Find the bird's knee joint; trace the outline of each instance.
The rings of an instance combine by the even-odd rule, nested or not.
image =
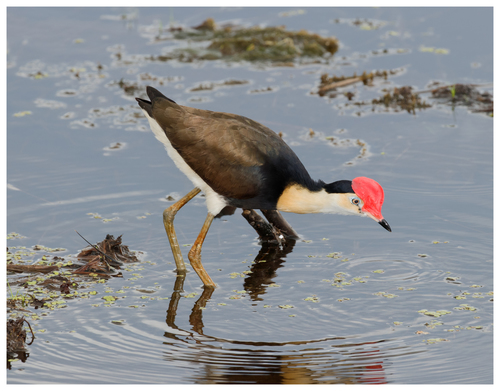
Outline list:
[[[175,212],[169,207],[163,211],[163,219],[166,221],[172,222],[173,221],[175,216]]]
[[[197,245],[193,245],[189,252],[188,253],[188,257],[191,262],[193,259],[196,260],[200,257],[201,251],[201,247]]]

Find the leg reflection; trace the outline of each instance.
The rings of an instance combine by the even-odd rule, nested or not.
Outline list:
[[[295,244],[295,240],[289,238],[282,244],[274,241],[270,242],[264,242],[258,254],[255,259],[251,269],[252,272],[244,280],[244,288],[248,293],[252,301],[258,301],[263,299],[259,296],[266,294],[267,286],[273,283],[273,279],[277,276],[276,270],[281,267],[284,262],[287,255],[292,252]],[[189,317],[189,322],[192,327],[191,330],[198,334],[203,335],[203,311],[213,294],[215,287],[208,286],[204,286],[203,292],[194,304]],[[182,297],[184,283],[186,276],[185,271],[178,271],[173,290],[167,311],[166,322],[170,328],[179,330],[186,331],[176,326],[176,319],[179,302]],[[167,333],[172,338],[178,339],[174,334]]]
[[[189,318],[189,321],[192,326],[192,330],[197,333],[203,335],[203,327],[202,314],[203,310],[206,306],[208,301],[211,297],[215,287],[205,286],[203,292],[194,305]],[[168,326],[174,329],[181,330],[181,328],[177,327],[175,323],[179,301],[182,297],[183,287],[186,275],[186,273],[182,272],[177,275],[174,285],[174,289],[171,297],[167,311],[166,322]],[[166,333],[171,337],[175,337],[170,333]]]

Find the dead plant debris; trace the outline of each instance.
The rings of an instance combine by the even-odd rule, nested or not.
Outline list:
[[[190,92],[195,92],[211,90],[221,87],[232,86],[248,84],[249,82],[250,81],[242,80],[237,80],[229,79],[231,80],[226,80],[222,82],[212,82],[203,84],[199,84],[198,86],[191,89],[190,88]]]
[[[174,40],[188,40],[192,42],[209,42],[208,46],[201,46],[197,48],[193,44],[188,48],[177,48],[167,54],[156,56],[152,56],[148,59],[155,61],[162,61],[177,60],[183,62],[191,62],[197,60],[211,60],[224,59],[234,61],[250,61],[289,62],[299,58],[307,58],[331,56],[338,50],[338,39],[331,37],[323,37],[305,30],[295,31],[287,31],[285,26],[269,27],[256,26],[248,28],[234,25],[218,26],[213,19],[209,18],[199,25],[190,29],[178,29],[174,31],[167,30]],[[159,35],[156,40],[169,39]]]
[[[358,18],[355,19],[337,18],[332,21],[335,23],[342,23],[349,24],[362,30],[376,30],[384,26],[388,23],[380,20],[370,19],[366,18],[362,20]]]
[[[129,250],[128,246],[122,244],[121,236],[115,239],[112,235],[107,235],[103,241],[82,250],[76,259],[72,256],[67,257],[55,256],[49,257],[48,254],[58,251],[67,250],[60,248],[53,249],[40,245],[36,245],[29,248],[22,246],[7,248],[8,292],[6,304],[10,318],[7,322],[7,347],[9,363],[19,359],[25,361],[29,355],[24,348],[27,328],[22,325],[27,324],[33,335],[30,324],[23,317],[19,317],[20,312],[35,321],[40,319],[40,313],[45,314],[49,311],[66,307],[71,299],[84,299],[97,295],[97,291],[93,290],[95,284],[103,283],[108,278],[117,276],[122,277],[121,273],[111,275],[110,271],[115,271],[122,263],[139,262],[135,252]],[[83,266],[72,262],[77,259],[87,261]],[[11,240],[21,236],[17,234],[11,234],[7,237]],[[43,250],[45,256],[38,252]]]
[[[134,96],[143,89],[143,87],[137,83],[133,82],[130,82],[126,81],[122,78],[117,82],[116,83],[125,93],[125,94],[130,96]]]
[[[317,92],[319,96],[324,96],[327,92],[359,82],[361,82],[365,85],[373,86],[373,80],[376,78],[382,78],[386,81],[389,75],[393,75],[398,73],[398,70],[383,70],[381,71],[374,71],[368,73],[365,71],[358,77],[355,72],[352,76],[329,76],[326,74],[321,75],[320,86]]]
[[[26,331],[24,328],[25,321],[31,332],[32,337],[31,342],[27,345],[31,345],[35,337],[30,324],[24,317],[20,317],[16,319],[11,319],[7,320],[7,353],[12,353],[25,350],[26,336]]]
[[[438,99],[452,105],[461,105],[470,107],[472,112],[481,113],[486,113],[493,116],[493,97],[488,91],[481,92],[476,88],[477,86],[470,84],[456,84],[452,85],[441,86],[430,90],[432,98]]]
[[[7,264],[7,271],[9,272],[28,273],[49,273],[60,268],[56,265],[23,265]]]
[[[87,261],[87,264],[76,270],[72,273],[80,273],[84,274],[89,273],[105,273],[109,272],[114,268],[118,268],[124,263],[138,262],[137,257],[129,250],[128,246],[122,244],[122,234],[115,239],[113,235],[108,234],[104,240],[95,246],[89,246],[82,250],[77,256],[77,258]]]
[[[388,90],[381,98],[372,100],[372,105],[383,105],[387,108],[391,108],[397,111],[400,109],[405,110],[409,113],[415,114],[417,109],[421,110],[432,106],[421,99],[418,93],[414,93],[411,86],[404,86],[399,88],[395,87],[392,92]]]
[[[356,94],[350,91],[343,92],[341,95],[346,97],[353,105],[360,106],[372,105],[375,106],[384,106],[387,110],[391,109],[395,111],[404,110],[412,114],[416,114],[416,110],[421,110],[432,107],[432,104],[422,99],[421,94],[430,93],[430,98],[435,99],[439,103],[445,103],[453,106],[460,105],[469,107],[472,112],[479,113],[486,113],[493,117],[493,96],[488,91],[482,92],[477,89],[478,85],[466,84],[440,85],[439,81],[432,83],[433,88],[427,90],[414,92],[411,86],[396,87],[391,90],[386,89],[382,90],[384,94],[379,98],[372,99],[371,101],[352,101]],[[328,94],[328,98],[336,98],[339,94],[335,92],[338,88],[346,87],[355,83],[361,82],[366,86],[371,87],[375,78],[380,78],[387,81],[388,76],[396,74],[401,70],[383,70],[367,73],[366,71],[360,76],[354,74],[351,76],[330,76],[326,74],[321,75],[320,84],[316,93],[320,96],[324,96]]]

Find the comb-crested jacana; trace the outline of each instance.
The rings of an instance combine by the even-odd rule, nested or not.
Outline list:
[[[208,213],[200,233],[188,254],[191,265],[205,286],[214,287],[214,283],[201,263],[201,247],[214,217],[226,206],[247,209],[260,209],[266,211],[280,211],[298,213],[321,213],[348,214],[371,217],[387,230],[392,230],[380,212],[385,196],[382,188],[374,179],[359,177],[351,180],[341,180],[330,183],[313,180],[295,153],[275,132],[257,122],[242,116],[193,108],[179,105],[152,87],[147,87],[148,100],[136,98],[147,119],[156,138],[163,143],[169,155],[180,170],[191,180],[195,187],[192,191],[164,211],[163,216],[166,231],[178,270],[186,270],[173,225],[176,212],[201,191],[205,194]],[[285,220],[276,212],[279,219]]]

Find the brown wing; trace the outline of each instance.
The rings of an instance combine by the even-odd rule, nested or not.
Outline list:
[[[152,113],[155,119],[164,130],[173,146],[193,170],[218,193],[227,197],[239,199],[247,199],[255,197],[261,192],[264,181],[262,169],[270,157],[276,157],[282,152],[294,155],[290,148],[283,142],[279,136],[268,128],[248,118],[232,114],[209,111],[180,106],[171,101],[159,98],[154,100]]]

